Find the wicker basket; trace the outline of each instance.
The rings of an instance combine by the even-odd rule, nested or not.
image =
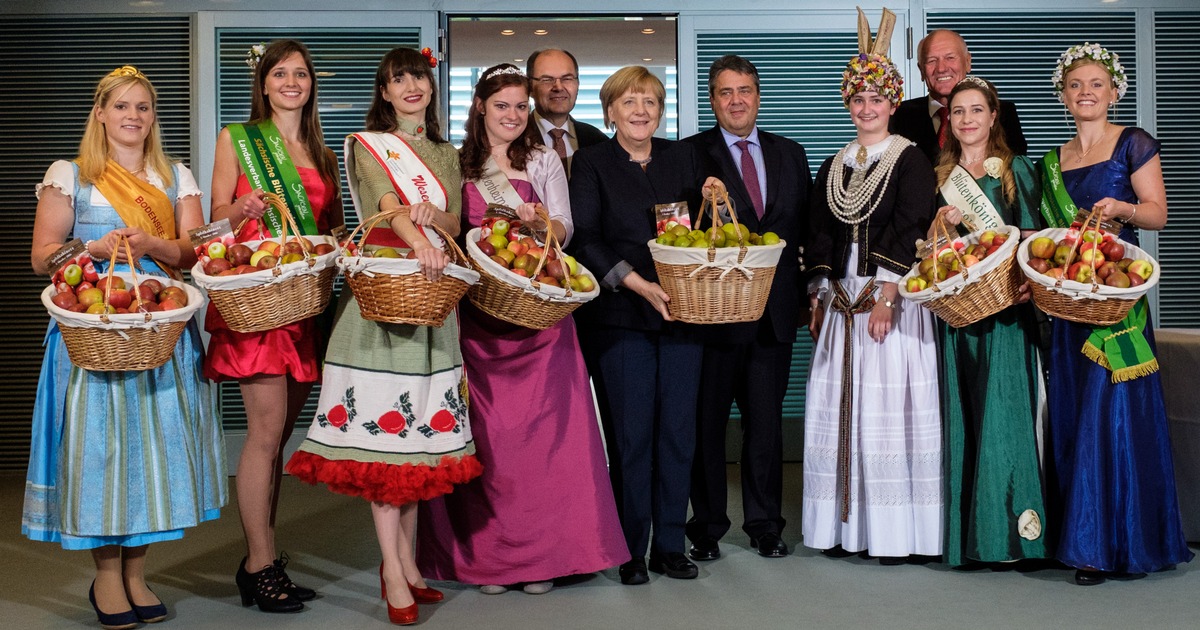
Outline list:
[[[1136,302],[1158,283],[1161,275],[1160,265],[1145,251],[1125,241],[1119,241],[1126,247],[1126,258],[1151,261],[1154,267],[1151,277],[1138,287],[1124,288],[1112,287],[1095,282],[1093,274],[1093,283],[1080,283],[1072,280],[1056,279],[1041,273],[1029,267],[1029,243],[1037,237],[1048,237],[1057,242],[1070,232],[1071,228],[1050,228],[1036,233],[1021,243],[1017,255],[1018,264],[1029,282],[1033,301],[1037,307],[1049,315],[1076,322],[1098,326],[1108,326],[1121,321]]]
[[[48,312],[57,322],[72,363],[83,369],[94,371],[138,371],[154,369],[164,365],[174,353],[175,346],[191,318],[204,304],[204,296],[195,288],[183,282],[158,276],[154,277],[165,286],[181,287],[188,295],[188,304],[182,308],[169,311],[98,315],[73,312],[59,307],[50,300],[58,290],[52,285],[43,290],[41,299]],[[120,277],[136,287],[139,283],[134,271],[113,273],[111,262],[108,275]]]
[[[278,264],[274,268],[246,274],[227,276],[209,276],[199,262],[190,270],[197,285],[204,288],[228,327],[232,330],[245,333],[270,330],[314,316],[325,310],[331,297],[334,279],[337,273],[337,250],[318,256],[310,252],[311,248],[306,248],[304,260],[285,264]],[[268,194],[264,198],[278,208],[296,234],[300,232],[285,205],[278,197]],[[337,244],[331,236],[302,236],[312,245],[320,243]],[[253,248],[261,244],[261,239],[243,243]],[[287,237],[285,229],[278,241],[282,246]]]
[[[520,326],[536,330],[547,330],[584,303],[599,295],[598,283],[593,275],[580,265],[580,273],[586,273],[592,280],[595,286],[592,291],[584,293],[577,292],[570,289],[544,285],[535,280],[517,275],[492,260],[479,249],[476,243],[480,238],[481,228],[474,228],[468,234],[466,240],[466,251],[474,268],[480,273],[480,281],[467,292],[472,304],[493,317]],[[547,240],[538,264],[538,271],[544,265],[552,248],[562,257],[562,252],[552,230],[547,230]],[[539,215],[549,226],[549,216],[543,212]]]
[[[961,273],[940,283],[936,283],[921,291],[909,292],[906,288],[907,280],[918,275],[916,265],[900,282],[900,295],[906,299],[924,306],[952,327],[959,328],[978,322],[1007,308],[1016,303],[1023,279],[1015,259],[1020,239],[1020,229],[1014,226],[1004,226],[996,231],[1007,235],[1007,239],[998,250],[970,268],[963,267]],[[981,232],[976,232],[955,240],[968,245],[978,243]],[[951,247],[958,258],[958,251]]]
[[[706,324],[756,321],[762,317],[770,291],[778,262],[786,243],[748,247],[742,240],[736,216],[726,194],[723,201],[730,209],[731,221],[738,227],[739,247],[716,248],[712,243],[708,249],[674,247],[660,244],[653,240],[648,243],[661,287],[669,295],[668,310],[674,319],[687,323]],[[722,223],[714,201],[706,198],[700,213],[709,208],[713,226],[719,228]]]
[[[441,327],[448,314],[452,311],[471,285],[478,281],[478,274],[469,268],[465,254],[442,229],[432,226],[444,242],[445,250],[452,258],[439,281],[431,282],[420,270],[420,264],[415,260],[390,258],[376,258],[344,255],[338,258],[337,265],[345,272],[345,279],[357,302],[363,319],[388,323]],[[364,241],[369,231],[380,222],[408,212],[404,209],[377,214],[358,226],[347,238],[349,243],[360,230]]]

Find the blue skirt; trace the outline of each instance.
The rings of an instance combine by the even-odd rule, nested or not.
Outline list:
[[[1173,464],[1160,376],[1156,373],[1129,381],[1113,384],[1110,372],[1081,353],[1092,327],[1054,318],[1048,393],[1050,416],[1047,434],[1049,507],[1059,512],[1051,515],[1051,526],[1058,530],[1057,558],[1069,566],[1115,572],[1143,573],[1166,569],[1193,558],[1184,538],[1176,493]],[[1153,332],[1147,325],[1146,336],[1153,348]]]

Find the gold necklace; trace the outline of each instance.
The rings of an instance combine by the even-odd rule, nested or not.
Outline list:
[[[1075,137],[1078,146],[1076,163],[1081,163],[1086,156],[1094,149],[1105,141],[1109,132],[1109,126],[1106,122],[1106,128],[1099,140],[1085,151],[1082,147],[1082,142],[1080,136]]]

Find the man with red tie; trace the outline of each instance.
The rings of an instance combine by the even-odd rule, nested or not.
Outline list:
[[[569,115],[575,105],[579,88],[579,72],[577,60],[570,52],[558,49],[543,49],[530,54],[527,64],[527,73],[533,84],[534,111],[531,115],[532,121],[541,134],[544,145],[557,152],[570,176],[570,160],[575,150],[605,141],[609,138],[596,127],[576,120]]]
[[[939,150],[949,132],[947,101],[950,91],[971,71],[971,56],[963,39],[958,33],[948,30],[935,30],[920,41],[917,50],[920,71],[928,89],[928,95],[904,101],[891,118],[891,131],[907,138],[917,144],[933,165],[937,166]],[[1023,155],[1027,153],[1027,143],[1022,131],[1015,106],[1010,102],[1001,99],[999,118],[1008,145],[1014,154]]]
[[[740,410],[743,445],[740,457],[744,529],[758,555],[774,558],[786,556],[790,551],[781,536],[785,522],[781,515],[782,489],[782,408],[801,311],[800,298],[806,295],[798,259],[807,220],[808,196],[812,179],[805,151],[797,142],[759,129],[756,123],[760,102],[759,74],[753,63],[732,54],[712,62],[707,79],[711,106],[719,124],[684,141],[696,144],[707,176],[715,176],[725,183],[740,223],[760,234],[772,231],[787,243],[777,268],[763,317],[755,322],[702,326],[705,342],[697,415],[697,447],[693,466],[691,500],[693,515],[685,530],[692,544],[688,554],[695,560],[714,560],[720,557],[718,542],[732,525],[727,513],[726,430],[734,400]]]

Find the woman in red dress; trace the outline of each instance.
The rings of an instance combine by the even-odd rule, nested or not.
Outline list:
[[[276,558],[274,524],[282,466],[282,451],[314,383],[319,379],[318,350],[321,335],[313,318],[264,332],[240,333],[229,329],[211,304],[205,322],[211,337],[204,374],[213,381],[238,380],[245,405],[247,432],[238,467],[236,482],[238,506],[247,545],[247,555],[237,570],[237,582],[244,606],[255,602],[264,612],[294,612],[303,609],[303,602],[316,596],[312,590],[294,585],[284,571],[285,561]],[[317,85],[311,57],[303,43],[283,39],[267,46],[255,66],[250,121],[243,125],[280,138],[307,194],[318,231],[322,234],[343,223],[337,157],[325,146],[317,109]],[[229,219],[233,226],[248,218],[238,240],[259,239],[259,220],[266,209],[262,190],[253,190],[242,171],[229,126],[218,136],[212,181],[212,220]]]

